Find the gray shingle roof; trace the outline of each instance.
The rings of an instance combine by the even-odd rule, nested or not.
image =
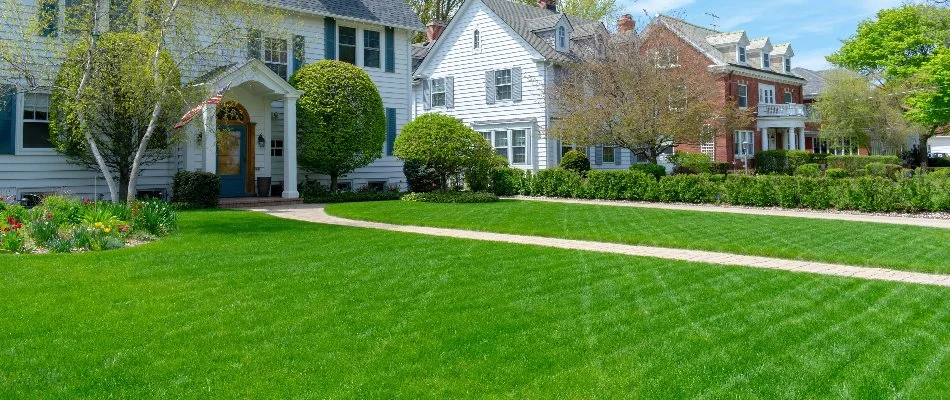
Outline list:
[[[560,19],[561,13],[534,6],[530,6],[508,0],[483,0],[484,4],[488,7],[546,59],[563,62],[571,62],[579,60],[579,55],[574,52],[568,53],[557,52],[551,44],[535,32],[553,29]],[[566,16],[573,28],[572,41],[590,36],[600,30],[606,33],[606,29],[600,21],[589,20],[573,16]]]
[[[420,19],[404,0],[264,0],[270,3],[285,8],[323,15],[346,18],[377,23],[383,25],[416,30],[420,31],[424,29]]]
[[[425,43],[413,44],[412,47],[412,70],[415,71],[419,66],[431,50],[433,42],[423,42]]]
[[[827,81],[823,75],[826,71],[815,71],[799,67],[795,67],[792,71],[793,74],[801,78],[806,80],[806,84],[803,89],[803,93],[806,98],[815,98],[822,92],[827,85]]]

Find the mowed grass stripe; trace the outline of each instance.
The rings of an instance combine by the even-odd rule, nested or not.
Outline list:
[[[934,356],[945,350],[950,326],[950,292],[947,288],[853,279],[408,234],[303,223],[244,212],[220,211],[183,213],[180,233],[154,244],[107,253],[0,257],[0,398],[96,397],[105,392],[117,397],[154,398],[234,397],[435,398],[484,397],[761,397],[890,397],[895,394],[933,399],[950,389],[941,377],[950,373],[950,362]]]
[[[950,230],[933,228],[888,224],[737,214],[511,200],[485,204],[437,204],[394,201],[386,202],[336,204],[326,207],[327,214],[339,217],[379,222],[595,241],[637,245],[712,251],[740,254],[932,273],[950,274],[950,234]]]

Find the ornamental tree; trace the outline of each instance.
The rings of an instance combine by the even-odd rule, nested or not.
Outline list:
[[[138,33],[105,33],[97,41],[97,54],[91,61],[91,73],[83,81],[88,43],[80,43],[72,48],[62,66],[54,84],[57,89],[52,93],[50,107],[50,139],[57,151],[64,155],[73,163],[94,170],[98,169],[98,161],[89,146],[96,146],[103,162],[118,178],[120,199],[126,199],[135,161],[142,142],[146,146],[140,160],[140,168],[168,157],[173,147],[174,134],[171,129],[177,118],[177,103],[171,93],[181,89],[175,83],[181,82],[180,72],[167,51],[161,51],[159,61],[155,64],[141,62],[160,50]],[[151,135],[146,138],[153,116],[153,106],[157,103],[161,104]],[[169,84],[157,86],[154,76]],[[87,85],[80,93],[79,86],[83,84]]]
[[[467,170],[476,168],[486,163],[491,163],[494,157],[492,148],[485,138],[459,120],[443,114],[432,113],[420,116],[405,126],[395,142],[394,155],[408,163],[421,164],[433,169],[439,177],[439,189],[447,189],[449,177],[457,177],[464,174]]]
[[[336,191],[338,178],[381,158],[386,135],[386,120],[382,99],[376,86],[365,71],[348,63],[331,60],[324,60],[302,67],[291,77],[290,84],[304,92],[297,104],[298,132],[298,163],[306,171],[329,175],[331,191]]]

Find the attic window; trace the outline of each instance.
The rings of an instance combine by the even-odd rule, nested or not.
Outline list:
[[[762,55],[762,68],[765,69],[770,68],[770,54],[767,52],[763,52]]]
[[[786,58],[788,57],[784,58],[784,68],[786,73],[791,73],[792,67],[790,58]]]
[[[567,34],[566,29],[563,25],[557,28],[557,47],[559,51],[564,51],[567,47]]]
[[[473,33],[473,49],[475,50],[479,50],[481,46],[480,37],[480,31],[476,29]]]
[[[747,62],[746,61],[746,48],[742,46],[737,46],[737,58],[738,62],[743,63]]]

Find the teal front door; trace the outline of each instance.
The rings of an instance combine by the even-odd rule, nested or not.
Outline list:
[[[247,158],[246,151],[247,129],[244,125],[225,125],[219,127],[217,159],[217,173],[221,179],[221,197],[240,197],[248,195],[246,191],[246,168]]]

